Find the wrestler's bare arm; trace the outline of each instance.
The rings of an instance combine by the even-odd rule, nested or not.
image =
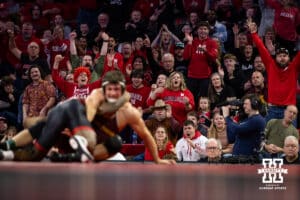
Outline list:
[[[85,101],[86,105],[86,113],[88,121],[90,121],[91,122],[94,118],[96,114],[97,110],[97,109],[101,104],[104,100],[104,96],[101,88],[97,89],[94,89],[91,94],[87,97]]]
[[[147,128],[141,116],[141,113],[134,107],[129,103],[127,103],[121,108],[120,109],[118,115],[119,115],[120,125],[121,123],[124,127],[124,122],[128,122],[125,124],[129,124],[134,131],[143,139],[145,145],[148,149],[153,157],[154,161],[159,164],[173,164],[176,162],[173,160],[163,160],[159,158],[157,148],[155,141],[150,132]]]

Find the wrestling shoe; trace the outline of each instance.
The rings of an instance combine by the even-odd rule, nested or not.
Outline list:
[[[74,135],[76,136],[71,137],[69,141],[70,146],[78,153],[80,154],[80,162],[89,162],[94,161],[94,157],[91,154],[87,148],[87,140],[83,137],[78,135]]]

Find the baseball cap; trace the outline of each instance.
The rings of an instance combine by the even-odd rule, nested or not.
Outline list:
[[[8,122],[7,121],[7,119],[5,117],[1,116],[0,117],[0,121]]]
[[[281,53],[289,55],[289,53],[288,49],[281,47],[280,49],[279,47],[276,51],[276,55],[281,54]]]
[[[175,44],[175,48],[179,48],[184,49],[184,43],[180,42],[178,42]]]

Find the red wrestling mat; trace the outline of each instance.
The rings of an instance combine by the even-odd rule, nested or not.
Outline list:
[[[103,162],[95,164],[63,163],[60,164],[47,162],[35,163],[0,162],[0,200],[28,199],[32,200],[61,199],[109,200],[115,199],[128,200],[135,199],[139,200],[148,199],[180,200],[199,199],[238,199],[263,199],[298,200],[300,195],[300,165],[286,166],[285,164],[282,168],[288,169],[288,174],[283,174],[284,181],[280,185],[281,189],[274,185],[272,190],[263,189],[262,175],[257,172],[263,165],[219,164],[194,164],[188,163],[171,166],[156,165],[152,163],[124,162]]]

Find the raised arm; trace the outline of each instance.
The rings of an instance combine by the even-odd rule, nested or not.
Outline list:
[[[100,56],[105,56],[107,53],[108,47],[109,35],[107,33],[103,32],[102,31],[101,37],[103,41],[102,46],[100,52]]]
[[[9,37],[9,49],[13,55],[19,59],[21,59],[21,55],[22,51],[21,53],[20,49],[17,48],[15,41],[14,34],[13,30],[7,30]]]
[[[76,32],[72,32],[69,34],[70,48],[70,55],[77,55],[76,43],[75,40],[77,36]]]
[[[234,24],[234,27],[233,25],[232,30],[234,34],[234,46],[235,48],[239,48],[240,47],[239,42],[238,36],[239,30],[238,24]]]
[[[154,46],[158,46],[160,38],[161,38],[162,28],[161,28],[159,32],[155,38],[152,42],[151,44],[151,48],[156,47]]]
[[[174,42],[174,43],[181,42],[179,38],[168,29],[167,25],[163,24],[162,27],[165,31],[169,33],[171,37]]]
[[[101,77],[103,72],[104,65],[105,59],[105,57],[107,53],[108,45],[109,35],[104,32],[100,32],[102,33],[101,36],[103,41],[102,46],[100,52],[100,56],[96,59],[95,60],[95,64],[94,69],[98,77]]]
[[[185,39],[183,39],[187,41],[187,45],[185,45],[184,51],[183,55],[184,59],[189,60],[191,58],[192,54],[192,50],[193,36],[191,34],[187,33],[185,33]]]

